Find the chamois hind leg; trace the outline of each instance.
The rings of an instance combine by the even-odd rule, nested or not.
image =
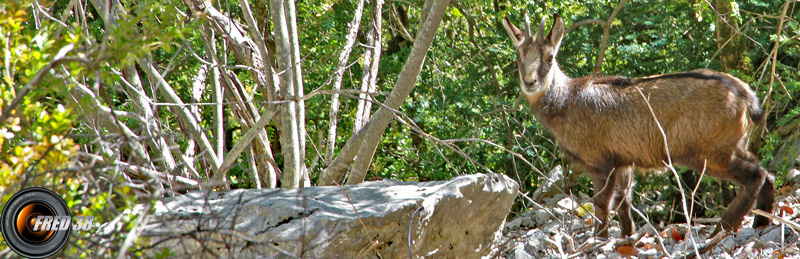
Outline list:
[[[756,201],[756,208],[764,211],[769,213],[773,213],[774,191],[775,187],[774,180],[774,176],[768,172],[762,167],[760,166],[759,162],[755,159],[751,155],[748,161],[760,171],[765,175],[763,184],[761,185]],[[759,215],[758,214],[755,218],[753,225],[754,228],[764,226],[770,225],[770,219]]]
[[[615,210],[619,216],[619,222],[623,237],[632,235],[634,230],[634,224],[631,215],[631,195],[633,183],[632,176],[633,168],[631,167],[616,170],[613,177],[617,177],[617,185],[615,199],[614,197]]]
[[[766,172],[766,176],[763,184],[758,194],[758,197],[756,201],[756,208],[772,214],[773,211],[774,193],[774,176]],[[768,218],[760,215],[756,215],[753,225],[753,228],[764,226],[768,226],[771,220]]]
[[[611,203],[616,187],[616,178],[613,174],[617,174],[610,170],[594,169],[588,171],[593,183],[594,191],[593,201],[595,209],[595,216],[597,217],[597,221],[595,224],[595,236],[607,238],[608,236],[609,211]]]
[[[711,171],[712,175],[725,179],[731,180],[739,184],[741,187],[737,195],[728,207],[727,211],[723,215],[720,224],[714,232],[714,235],[721,230],[731,231],[735,231],[740,227],[744,217],[754,205],[760,190],[768,178],[772,179],[767,172],[751,159],[737,152],[732,158],[728,164],[724,172]],[[765,203],[767,199],[771,199],[771,195],[763,195],[764,202],[760,202],[761,204]],[[768,207],[771,213],[772,202],[770,200],[768,205],[763,206]],[[773,190],[767,190],[771,194]],[[757,223],[762,221],[757,219]],[[768,187],[767,189],[773,189]]]

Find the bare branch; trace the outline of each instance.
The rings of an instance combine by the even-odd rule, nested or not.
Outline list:
[[[214,103],[212,113],[213,119],[212,132],[214,139],[214,144],[215,150],[219,159],[224,159],[220,157],[224,151],[225,146],[224,115],[224,97],[223,88],[220,82],[221,78],[221,74],[219,66],[219,61],[217,57],[216,40],[212,32],[207,27],[204,31],[206,35],[203,39],[204,46],[206,49],[206,55],[211,59],[211,73],[212,99]]]
[[[800,224],[796,223],[791,220],[788,220],[782,217],[777,216],[762,210],[758,209],[754,209],[750,210],[755,214],[763,216],[768,218],[771,220],[776,220],[783,224],[785,224],[797,231],[800,231]]]
[[[597,19],[593,19],[591,20],[586,20],[574,23],[565,31],[565,34],[580,26],[590,24],[600,24],[605,27],[609,25],[608,24],[606,21]]]
[[[192,136],[206,151],[206,156],[213,166],[212,171],[216,172],[221,164],[208,138],[195,119],[187,107],[179,106],[171,110],[181,119],[185,120],[186,124],[191,128],[185,129],[190,132]],[[158,83],[161,87],[157,87],[162,93],[166,99],[174,103],[183,104],[183,102],[173,89],[156,70],[149,61],[143,59],[137,61],[137,62],[151,80]]]
[[[135,107],[144,117],[144,129],[143,134],[148,137],[148,144],[152,149],[156,151],[152,156],[152,161],[158,161],[158,164],[164,166],[167,171],[171,172],[177,168],[175,160],[164,137],[158,137],[162,131],[158,123],[154,109],[151,106],[152,100],[146,95],[137,93],[145,92],[137,71],[134,66],[127,66],[123,68],[123,75],[121,79],[126,87],[126,91],[133,101]],[[188,176],[188,172],[184,169],[183,174]],[[105,101],[110,103],[110,100]]]
[[[369,118],[372,104],[367,98],[373,98],[368,94],[376,91],[376,84],[382,50],[382,25],[383,21],[382,14],[383,0],[372,0],[373,7],[372,14],[373,14],[372,25],[368,37],[368,45],[364,53],[363,62],[361,91],[364,93],[359,94],[359,99],[355,118],[354,122],[353,133],[355,133],[362,128]]]
[[[392,26],[390,26],[391,28],[399,33],[399,35],[413,44],[415,40],[411,34],[405,26],[399,17],[395,6],[394,8],[391,8],[391,14],[390,16],[395,23],[398,28],[396,28]]]
[[[616,16],[624,5],[626,4],[628,0],[621,0],[619,4],[615,8],[604,25],[603,37],[600,48],[598,51],[597,60],[594,71],[595,74],[598,74],[602,72],[602,64],[604,60],[605,54],[608,44],[610,29]]]
[[[773,89],[773,85],[776,78],[776,72],[777,56],[777,52],[781,45],[780,35],[782,34],[784,23],[784,18],[786,15],[791,0],[786,0],[786,2],[784,3],[781,15],[779,19],[778,27],[776,35],[778,36],[775,42],[770,56],[772,61],[770,71],[770,81],[768,90],[762,102],[766,102],[768,100],[771,93]],[[791,96],[786,89],[784,85],[784,89],[787,93],[787,97],[791,98]]]
[[[352,20],[349,24],[349,29],[346,38],[345,44],[339,56],[338,65],[334,75],[332,89],[334,91],[340,90],[345,68],[356,39],[356,35],[359,29],[363,12],[363,7],[366,0],[359,0]],[[326,143],[326,151],[325,156],[326,160],[332,159],[336,143],[337,127],[338,117],[337,119],[340,103],[338,94],[334,93],[331,98],[331,103],[329,115],[329,122],[328,137]]]
[[[224,160],[221,165],[218,173],[210,182],[213,186],[217,186],[221,179],[221,176],[225,175],[227,171],[236,160],[244,149],[248,147],[258,134],[265,131],[265,127],[276,113],[276,111],[266,111],[259,119],[230,150],[226,155]]]

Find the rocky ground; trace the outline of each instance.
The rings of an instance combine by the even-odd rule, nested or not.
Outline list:
[[[580,194],[576,197],[570,197],[558,192],[533,194],[541,201],[528,211],[508,220],[503,231],[503,237],[490,257],[509,258],[684,258],[690,258],[699,251],[697,258],[800,258],[798,225],[793,223],[800,217],[800,181],[792,181],[778,189],[776,196],[776,213],[783,213],[781,217],[774,216],[773,224],[765,228],[757,229],[743,227],[738,232],[710,237],[718,219],[695,219],[689,232],[686,224],[676,224],[655,228],[649,225],[639,225],[637,234],[629,238],[621,238],[617,221],[612,221],[610,231],[611,238],[604,240],[593,237],[593,222],[591,200],[587,195]],[[750,226],[754,216],[751,212],[745,220],[744,226]],[[789,175],[800,180],[800,171],[795,170]],[[555,188],[556,183],[550,183],[548,188]]]
[[[718,219],[693,219],[691,231],[685,223],[657,227],[637,222],[638,230],[633,237],[621,238],[618,223],[612,220],[609,231],[611,238],[601,240],[593,236],[593,209],[588,194],[567,195],[563,188],[562,171],[558,168],[549,173],[547,180],[525,201],[533,206],[529,210],[510,218],[506,216],[516,198],[529,196],[519,194],[517,183],[504,175],[486,174],[465,175],[447,181],[423,182],[374,181],[357,185],[287,189],[241,190],[223,192],[194,192],[156,202],[146,220],[136,222],[138,231],[150,245],[141,252],[148,257],[165,254],[175,257],[359,258],[517,258],[675,258],[694,256],[695,248],[700,252],[696,258],[800,258],[798,226],[794,221],[800,218],[800,171],[794,170],[776,192],[776,210],[781,216],[773,216],[773,224],[763,229],[743,228],[736,233],[709,237]],[[150,210],[147,204],[100,227],[99,236],[108,236],[121,230],[123,225],[121,219]],[[749,226],[754,217],[751,212],[744,225]]]

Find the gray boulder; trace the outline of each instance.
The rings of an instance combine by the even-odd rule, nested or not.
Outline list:
[[[490,252],[492,242],[501,236],[499,232],[517,194],[518,184],[506,176],[493,174],[477,174],[457,177],[449,181],[423,182],[377,181],[342,187],[334,186],[287,189],[239,190],[227,192],[193,192],[155,204],[155,213],[150,216],[141,233],[148,244],[144,254],[151,257],[167,248],[172,256],[184,257],[285,258],[377,258],[409,258],[409,249],[415,258],[478,258]]]

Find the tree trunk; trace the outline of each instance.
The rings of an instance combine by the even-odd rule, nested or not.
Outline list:
[[[301,98],[304,94],[304,87],[302,73],[302,63],[297,25],[296,11],[295,9],[296,5],[294,0],[288,0],[285,6],[288,19],[287,22],[291,38],[292,50],[292,59],[294,67],[293,71],[294,73],[295,98]],[[295,103],[297,107],[296,112],[299,147],[297,151],[299,154],[299,163],[297,167],[301,175],[299,177],[300,187],[310,187],[310,180],[305,163],[305,147],[306,139],[305,110],[304,100],[301,99]]]
[[[732,0],[714,0],[713,3],[715,8],[719,14],[715,19],[716,36],[719,53],[717,57],[723,70],[737,70],[744,73],[750,73],[752,70],[752,65],[748,53],[749,46],[742,35],[739,32],[739,16],[732,6],[735,2]]]
[[[280,108],[281,125],[280,136],[284,160],[284,167],[281,179],[281,187],[295,188],[305,184],[304,155],[304,111],[303,102],[296,99],[302,96],[303,92],[302,85],[302,78],[300,74],[299,43],[297,39],[296,24],[294,12],[294,1],[271,0],[271,10],[276,42],[276,53],[280,82],[280,93],[284,98],[288,98],[289,102],[282,104]]]
[[[383,0],[373,0],[373,22],[368,37],[368,47],[364,54],[362,74],[363,74],[361,89],[362,93],[359,94],[358,106],[355,117],[353,133],[357,133],[368,121],[370,114],[373,98],[367,93],[374,93],[376,90],[376,81],[380,63],[380,59],[382,52],[382,14]]]

